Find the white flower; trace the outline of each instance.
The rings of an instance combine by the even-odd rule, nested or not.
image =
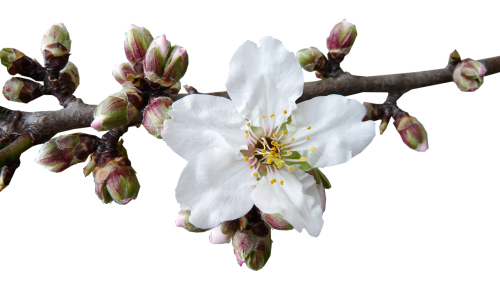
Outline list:
[[[183,210],[191,210],[190,222],[197,227],[206,229],[215,227],[222,222],[237,219],[245,215],[254,205],[265,213],[280,213],[299,233],[304,227],[312,237],[319,235],[323,225],[321,202],[314,177],[302,171],[311,167],[324,167],[343,163],[362,151],[375,136],[374,123],[361,121],[366,112],[364,106],[358,102],[338,95],[318,97],[298,104],[294,103],[302,94],[304,81],[301,67],[294,54],[286,50],[281,41],[270,37],[263,37],[260,47],[249,41],[240,46],[231,60],[226,87],[231,100],[208,95],[190,95],[174,103],[169,113],[172,119],[166,120],[162,136],[165,142],[178,154],[188,161],[176,188],[176,197]]]

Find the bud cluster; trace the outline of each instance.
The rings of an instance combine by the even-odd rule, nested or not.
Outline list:
[[[84,162],[88,157],[92,153],[96,150],[99,139],[98,137],[81,133],[74,133],[76,134],[65,135],[53,138],[44,144],[41,148],[35,161],[50,171],[55,172],[61,172],[73,165],[79,163]]]
[[[176,45],[172,47],[170,42],[166,39],[165,35],[161,35],[154,40],[149,47],[146,53],[144,63],[144,70],[145,76],[148,80],[153,88],[166,87],[172,87],[183,77],[187,70],[188,64],[188,55],[186,50],[182,47]]]

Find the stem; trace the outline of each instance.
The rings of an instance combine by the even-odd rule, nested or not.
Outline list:
[[[20,155],[31,147],[33,146],[31,137],[27,133],[16,138],[16,140],[0,151],[0,168],[19,159]]]

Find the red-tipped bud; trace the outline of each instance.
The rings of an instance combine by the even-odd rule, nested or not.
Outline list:
[[[94,114],[94,120],[91,125],[91,127],[98,131],[109,130],[128,123],[136,116],[143,105],[143,100],[139,90],[134,87],[125,88],[107,98],[96,107]]]
[[[149,46],[153,40],[151,33],[147,29],[143,27],[139,27],[132,25],[126,34],[124,44],[124,48],[126,56],[129,61],[132,65],[143,61],[147,50]]]
[[[410,148],[420,152],[425,152],[428,148],[428,142],[427,133],[425,129],[421,123],[415,118],[410,116],[406,113],[399,113],[393,118],[395,119],[394,124],[404,143]]]
[[[138,75],[130,63],[123,63],[119,65],[116,65],[113,69],[113,70],[112,74],[118,83],[123,84],[130,81],[129,78],[130,76],[128,75],[132,75],[134,76]]]
[[[242,230],[241,227],[234,232],[232,239],[235,254],[237,261],[240,266],[244,263],[252,270],[259,270],[263,268],[271,254],[272,243],[271,236],[271,231],[268,225],[260,219],[258,222],[254,223],[250,229],[247,228]]]
[[[149,133],[157,138],[161,139],[161,133],[163,129],[164,120],[171,119],[168,113],[171,108],[173,103],[171,99],[167,97],[158,97],[149,104],[144,111],[143,124],[145,128]]]
[[[186,229],[187,231],[194,232],[204,232],[210,230],[208,229],[202,229],[195,226],[189,222],[189,218],[191,213],[189,210],[180,210],[178,214],[176,221],[176,226],[179,227]]]
[[[327,39],[327,47],[330,53],[335,55],[339,54],[344,55],[348,55],[352,47],[357,36],[357,31],[355,25],[348,22],[344,19],[343,21],[335,25],[331,32],[329,37]]]
[[[8,80],[5,84],[2,92],[5,98],[10,101],[25,103],[28,103],[41,96],[42,92],[43,86],[34,81],[22,78],[15,77]]]
[[[483,64],[477,61],[470,59],[464,60],[455,67],[453,74],[453,80],[457,86],[461,91],[467,92],[471,92],[476,90],[482,85],[484,80],[484,76],[486,72],[486,69]]]

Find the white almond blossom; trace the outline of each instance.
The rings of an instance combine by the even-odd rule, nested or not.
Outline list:
[[[208,229],[218,226],[222,222],[237,219],[245,215],[254,205],[265,213],[280,213],[298,232],[305,228],[311,236],[319,236],[323,224],[321,202],[314,177],[303,171],[315,167],[325,167],[344,163],[362,151],[375,136],[374,123],[361,121],[366,111],[364,106],[358,102],[339,95],[319,97],[296,104],[303,91],[304,80],[301,67],[294,54],[286,50],[282,42],[271,37],[264,37],[259,48],[254,42],[248,41],[239,47],[231,61],[226,86],[231,100],[209,95],[190,95],[174,103],[169,113],[172,119],[166,120],[161,134],[164,140],[175,152],[188,161],[176,188],[176,197],[182,209],[191,211],[190,222],[197,227]]]

